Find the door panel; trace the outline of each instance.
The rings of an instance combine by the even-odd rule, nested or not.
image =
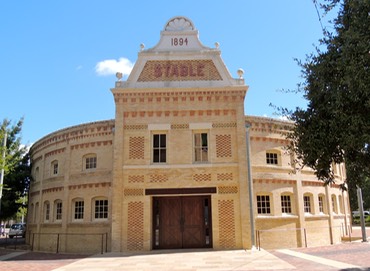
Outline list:
[[[179,248],[194,248],[211,247],[212,245],[210,233],[210,196],[187,196],[183,197],[155,197],[153,200],[153,248],[164,248],[168,249]]]
[[[183,248],[193,248],[204,247],[205,234],[204,225],[203,202],[202,197],[182,197],[182,210],[184,219],[183,232]]]
[[[160,234],[160,246],[167,248],[177,248],[182,245],[182,236],[180,224],[181,220],[181,201],[178,200],[178,198],[169,197],[167,198],[165,197],[160,200],[160,232],[163,234]]]

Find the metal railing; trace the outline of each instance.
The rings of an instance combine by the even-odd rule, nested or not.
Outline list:
[[[308,245],[310,238],[314,239],[317,237],[313,237],[312,238],[313,234],[307,234],[307,229],[311,232],[320,229],[327,229],[330,237],[331,238],[330,232],[335,229],[340,230],[341,239],[345,234],[345,230],[343,225],[339,226],[328,227],[302,228],[286,228],[276,229],[256,230],[256,246],[260,251],[264,244],[261,244],[263,239],[263,235],[267,232],[270,236],[267,238],[266,242],[272,238],[281,238],[280,248],[292,248],[295,246],[283,247],[284,240],[285,238],[286,243],[292,244],[296,244],[295,248],[300,247],[308,247]],[[299,234],[299,231],[301,231],[303,235],[303,240],[300,238],[298,238]],[[349,229],[348,230],[350,233]],[[289,240],[290,237],[290,242]]]
[[[99,237],[94,241],[90,242],[90,244],[85,244],[85,247],[92,248],[96,248],[100,247],[100,253],[102,254],[108,251],[108,233],[88,233],[84,234],[80,233],[30,233],[31,238],[30,243],[31,247],[31,251],[34,251],[36,244],[39,248],[43,247],[42,242],[50,244],[49,248],[55,244],[54,252],[59,253],[60,251],[67,252],[72,252],[72,249],[68,249],[67,242],[69,237],[73,237],[74,242],[82,241],[88,237],[93,237],[91,236]],[[47,239],[40,238],[46,235],[51,237]],[[53,237],[55,242],[49,240]],[[61,244],[64,244],[63,248],[61,250]],[[48,249],[49,252],[52,249]]]

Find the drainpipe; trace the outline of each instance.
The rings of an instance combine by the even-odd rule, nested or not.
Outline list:
[[[4,169],[6,164],[5,163],[6,151],[7,137],[7,133],[5,129],[4,130],[3,146],[2,159],[3,160],[2,163],[1,170],[0,175],[1,173],[0,180],[0,216],[1,214],[1,203],[3,190],[3,186],[4,174],[5,174]],[[5,228],[5,225],[4,226]]]
[[[360,215],[361,224],[362,238],[362,242],[367,242],[366,231],[365,221],[364,216],[363,201],[362,196],[362,192],[361,188],[357,185],[357,190],[358,204]]]
[[[253,208],[254,210],[253,197],[253,183],[251,171],[251,164],[250,157],[251,159],[250,150],[250,137],[249,130],[251,126],[251,124],[247,123],[245,124],[246,130],[246,141],[247,161],[248,177],[247,175],[248,181],[249,199],[249,203],[250,209],[249,207],[250,214],[249,212],[250,218],[250,222],[251,238],[252,250],[255,249],[255,226],[254,213]]]

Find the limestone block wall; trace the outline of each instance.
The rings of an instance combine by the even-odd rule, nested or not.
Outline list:
[[[307,168],[299,169],[294,163],[294,156],[287,151],[286,147],[288,143],[286,135],[292,123],[258,117],[246,117],[246,121],[251,123],[251,157],[253,180],[254,208],[256,219],[257,240],[263,248],[268,248],[327,245],[340,242],[343,235],[347,234],[350,216],[347,192],[341,190],[339,186],[345,180],[345,170],[344,165],[334,165],[336,174],[335,184],[326,186],[316,178],[312,169]],[[275,159],[273,163],[267,158],[269,153]],[[289,210],[285,207],[289,199]],[[284,233],[284,240],[281,240],[281,233]]]
[[[28,241],[36,250],[76,252],[100,252],[103,242],[105,250],[110,245],[111,217],[110,211],[112,207],[110,202],[112,175],[112,147],[113,141],[114,121],[102,121],[75,126],[55,132],[41,139],[33,145],[30,151],[31,155],[32,173],[33,178],[29,192],[28,225]],[[106,214],[96,216],[96,208],[105,208],[98,204],[103,204],[106,208]]]

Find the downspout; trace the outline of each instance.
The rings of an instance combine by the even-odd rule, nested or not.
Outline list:
[[[250,137],[249,130],[251,126],[250,122],[245,124],[246,130],[246,138],[247,164],[248,175],[247,176],[248,180],[249,200],[249,210],[250,220],[251,240],[251,248],[252,250],[256,248],[255,245],[256,244],[255,239],[255,226],[254,213],[253,192],[253,183],[251,171],[251,164],[250,157],[251,159],[250,150]]]

